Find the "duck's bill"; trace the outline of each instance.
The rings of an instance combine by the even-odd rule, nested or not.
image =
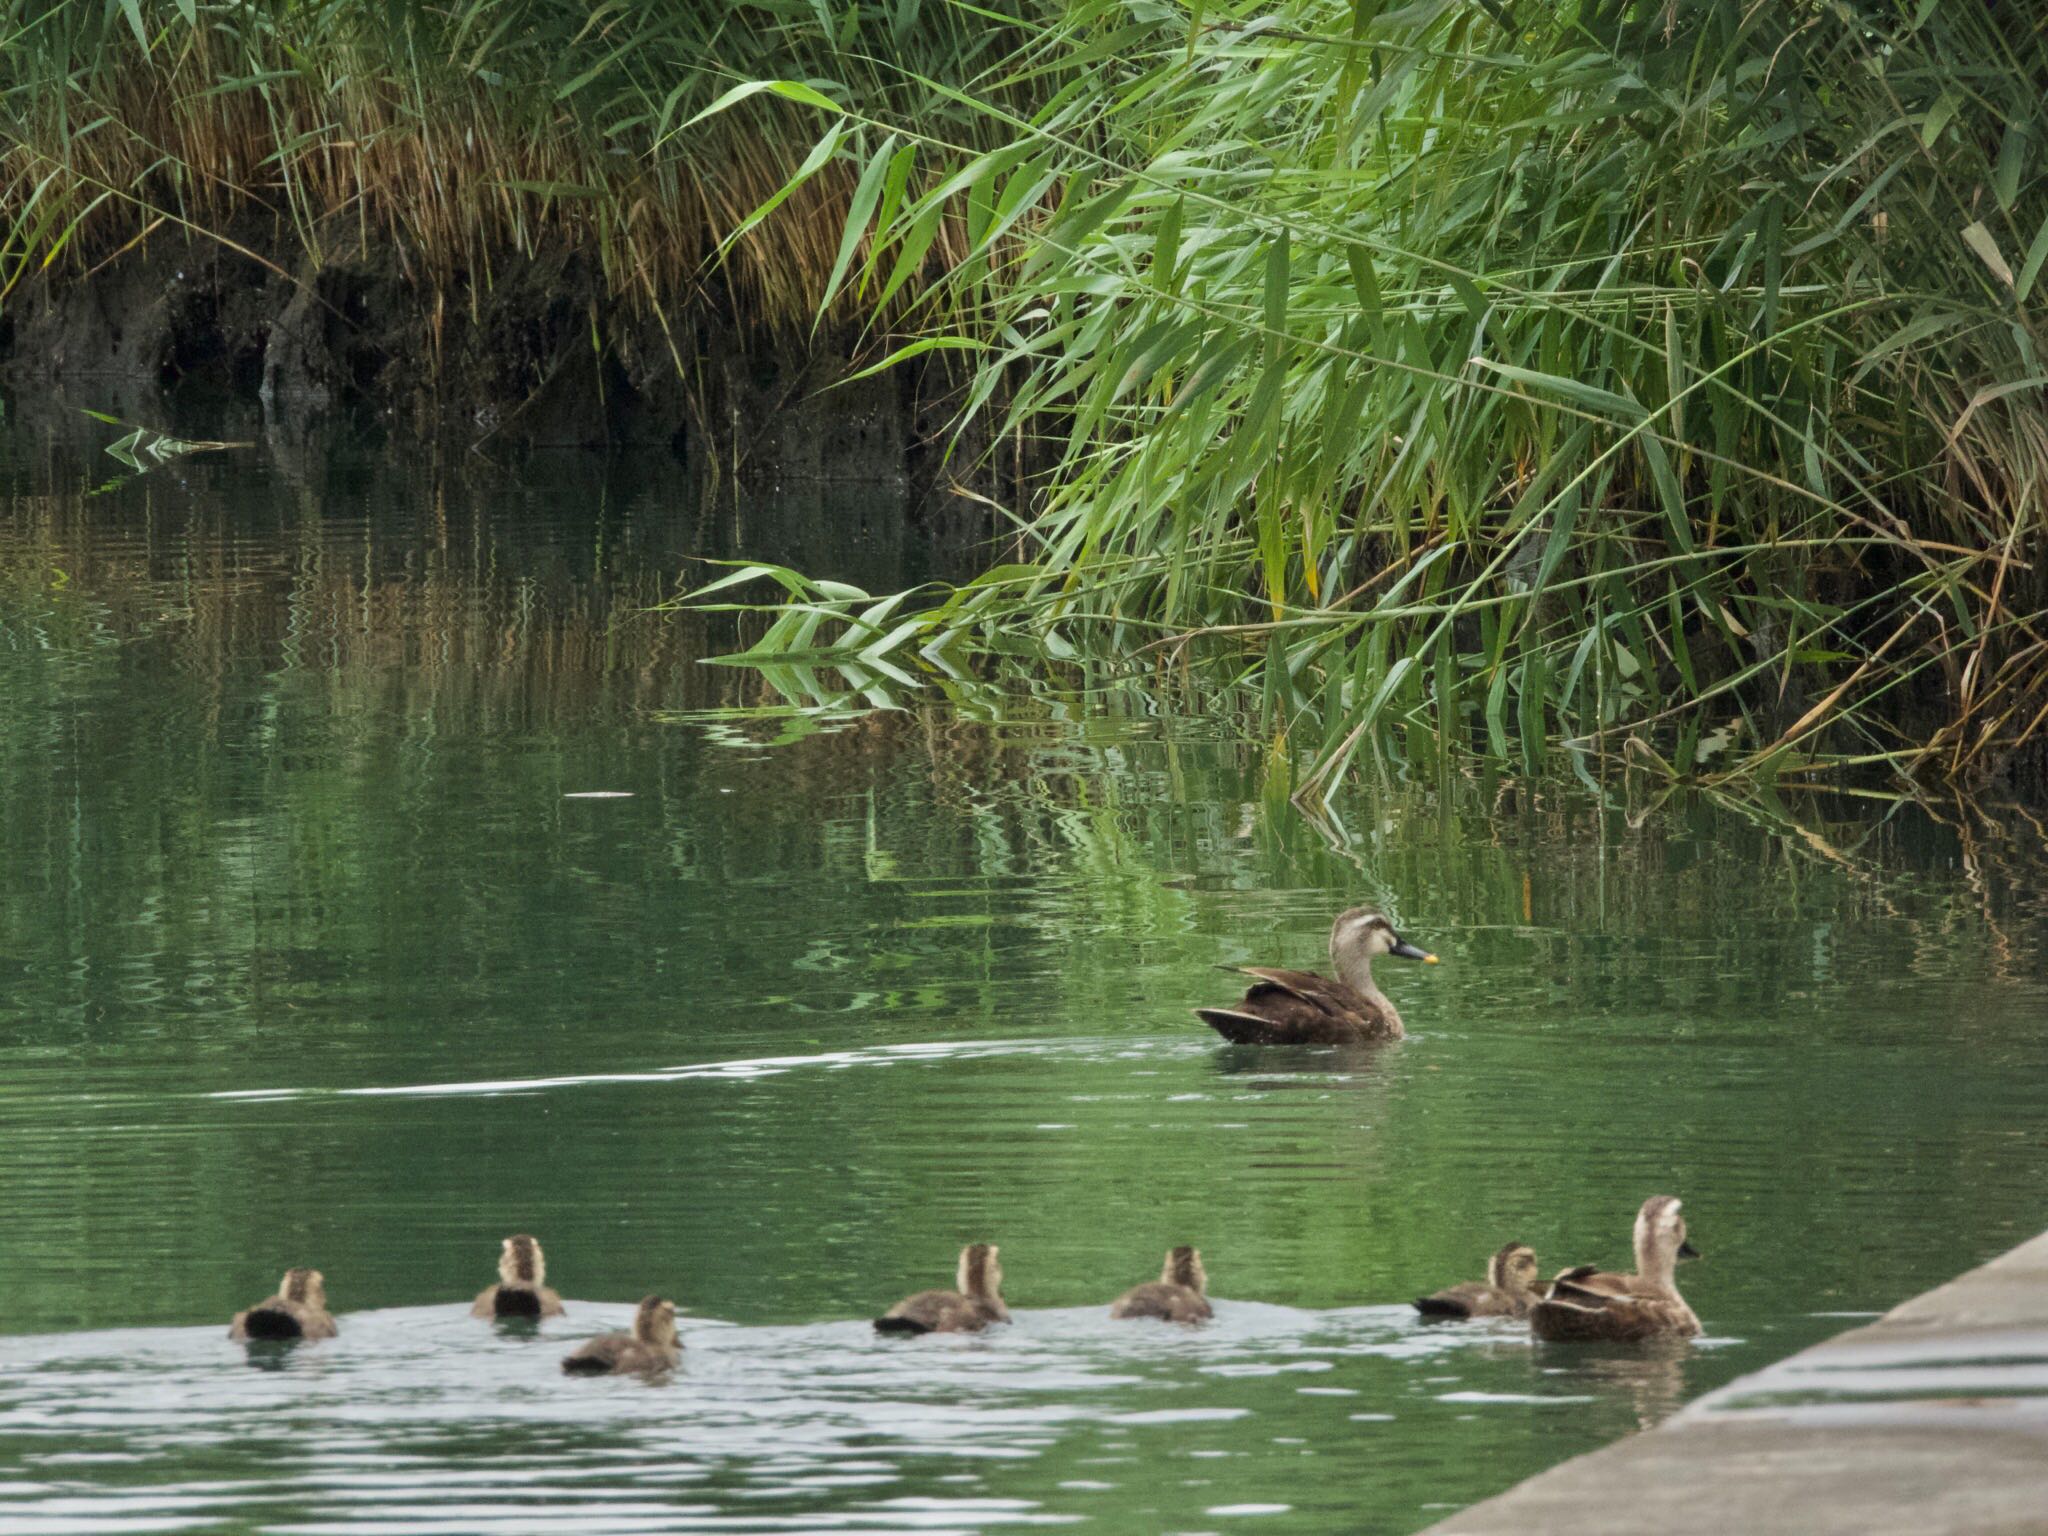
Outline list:
[[[1439,963],[1438,957],[1407,941],[1400,941],[1395,944],[1389,953],[1394,956],[1420,961],[1431,964]]]
[[[1697,1259],[1702,1257],[1701,1253],[1688,1239],[1681,1243],[1677,1256],[1681,1259]]]

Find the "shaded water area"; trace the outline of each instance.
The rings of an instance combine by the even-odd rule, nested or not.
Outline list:
[[[1765,812],[1410,765],[1360,779],[1312,826],[1267,781],[1268,746],[1124,695],[1017,694],[975,720],[932,704],[844,719],[752,718],[759,680],[698,662],[722,642],[698,623],[641,616],[708,554],[756,553],[882,589],[919,561],[857,486],[705,508],[671,462],[540,456],[516,467],[340,441],[195,458],[131,477],[82,441],[16,427],[0,457],[0,1529],[260,1531],[1316,1530],[1411,1531],[2011,1247],[2048,1218],[2048,864],[2038,812],[1828,798]],[[1673,1353],[1534,1348],[1512,1325],[1425,1329],[1404,1304],[1519,1237],[1554,1267],[1624,1260],[1635,1205],[1677,1191],[1706,1258],[1681,1276],[1708,1337]],[[1384,970],[1414,1038],[1371,1057],[1220,1047],[1187,1010],[1233,993],[1219,963],[1318,963],[1331,914],[1378,900],[1445,964]],[[948,1282],[960,1243],[999,1241],[1017,1324],[981,1338],[879,1342],[862,1321],[908,1290]],[[565,1380],[557,1357],[656,1288],[682,1304],[685,1366],[665,1383]],[[321,1266],[342,1327],[333,1343],[251,1358],[223,1326],[296,1262]],[[511,1231],[539,1233],[570,1312],[531,1337],[466,1318]],[[1184,1240],[1204,1249],[1219,1319],[1200,1333],[1108,1321],[1105,1304]]]

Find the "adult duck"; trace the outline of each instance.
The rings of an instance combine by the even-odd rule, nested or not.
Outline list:
[[[1678,1260],[1700,1256],[1688,1240],[1679,1197],[1660,1194],[1643,1202],[1632,1233],[1637,1272],[1630,1274],[1604,1272],[1589,1264],[1562,1272],[1553,1281],[1547,1295],[1530,1310],[1532,1332],[1541,1340],[1636,1342],[1658,1338],[1684,1338],[1700,1333],[1700,1322],[1674,1285]]]
[[[1111,1306],[1112,1319],[1146,1318],[1191,1325],[1213,1319],[1213,1310],[1206,1296],[1206,1276],[1198,1249],[1183,1244],[1168,1252],[1159,1280],[1138,1285],[1127,1291]]]
[[[1438,957],[1401,938],[1385,916],[1368,907],[1355,907],[1340,914],[1332,926],[1329,949],[1336,980],[1309,972],[1259,967],[1233,967],[1254,980],[1235,1008],[1197,1008],[1196,1015],[1227,1040],[1239,1044],[1290,1045],[1350,1045],[1379,1043],[1403,1038],[1405,1028],[1393,1003],[1376,987],[1371,974],[1371,959],[1382,954],[1436,964]]]
[[[498,1268],[500,1280],[480,1293],[472,1306],[472,1317],[502,1319],[512,1318],[537,1319],[563,1315],[564,1310],[558,1293],[545,1285],[545,1257],[537,1240],[530,1235],[520,1234],[504,1238]]]
[[[1525,1317],[1542,1294],[1537,1284],[1538,1262],[1534,1249],[1515,1241],[1502,1247],[1489,1260],[1485,1282],[1467,1281],[1414,1300],[1413,1306],[1427,1321],[1480,1317]]]
[[[313,1268],[295,1267],[284,1274],[276,1294],[233,1316],[228,1337],[238,1342],[261,1340],[318,1340],[336,1337],[337,1327],[327,1308],[323,1275]]]
[[[973,1332],[1011,1319],[1000,1295],[1002,1273],[998,1260],[999,1248],[990,1244],[973,1244],[963,1249],[958,1262],[956,1290],[927,1290],[903,1299],[873,1323],[876,1330],[884,1334],[915,1335],[937,1332]]]

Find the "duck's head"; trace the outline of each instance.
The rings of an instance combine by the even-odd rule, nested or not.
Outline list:
[[[1699,1251],[1689,1243],[1679,1197],[1661,1195],[1650,1197],[1641,1207],[1635,1225],[1633,1239],[1639,1270],[1644,1273],[1661,1272],[1668,1274],[1679,1259],[1700,1258]]]
[[[532,1235],[520,1234],[504,1238],[498,1268],[502,1284],[519,1286],[540,1286],[545,1280],[545,1258],[539,1243]]]
[[[1400,937],[1387,917],[1372,908],[1360,906],[1347,910],[1336,919],[1332,929],[1330,947],[1332,962],[1341,974],[1381,954],[1436,964],[1437,957]]]
[[[1519,1291],[1536,1289],[1539,1273],[1537,1254],[1527,1244],[1512,1242],[1499,1249],[1491,1258],[1488,1265],[1488,1284],[1498,1291]]]
[[[1182,1286],[1201,1294],[1206,1293],[1206,1275],[1198,1248],[1182,1245],[1174,1248],[1167,1254],[1161,1278],[1164,1283]]]
[[[318,1270],[308,1267],[296,1267],[286,1272],[279,1284],[278,1295],[285,1300],[300,1303],[319,1310],[325,1310],[324,1276]]]
[[[658,1295],[648,1295],[639,1303],[633,1326],[634,1337],[642,1343],[654,1346],[673,1346],[677,1343],[676,1308],[672,1301]]]
[[[1002,1279],[1002,1270],[998,1260],[999,1249],[995,1244],[976,1243],[963,1248],[959,1261],[957,1283],[959,1291],[965,1296],[994,1298],[999,1295]]]

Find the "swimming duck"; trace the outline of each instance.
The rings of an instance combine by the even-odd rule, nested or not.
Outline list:
[[[1534,1336],[1547,1341],[1599,1340],[1633,1342],[1662,1337],[1689,1337],[1700,1332],[1700,1322],[1674,1286],[1676,1261],[1700,1256],[1688,1241],[1679,1198],[1665,1195],[1648,1198],[1636,1218],[1633,1239],[1636,1274],[1604,1273],[1591,1264],[1564,1271],[1554,1279],[1546,1296],[1529,1313]]]
[[[878,1333],[912,1335],[936,1332],[977,1332],[992,1324],[1007,1322],[1011,1319],[999,1293],[1002,1280],[996,1245],[977,1243],[963,1249],[959,1259],[956,1290],[929,1290],[914,1294],[895,1305],[873,1323]]]
[[[1464,1282],[1415,1300],[1412,1306],[1428,1320],[1498,1316],[1523,1318],[1542,1295],[1537,1283],[1538,1263],[1534,1250],[1520,1242],[1510,1242],[1489,1258],[1485,1282]]]
[[[1397,1040],[1405,1033],[1395,1005],[1374,985],[1369,965],[1373,957],[1384,954],[1436,964],[1437,957],[1400,938],[1387,918],[1368,907],[1349,908],[1333,922],[1329,949],[1337,980],[1306,972],[1258,967],[1233,967],[1255,979],[1236,1008],[1198,1008],[1195,1013],[1227,1040],[1239,1044],[1347,1045]]]
[[[564,1311],[558,1293],[544,1285],[545,1257],[535,1237],[521,1234],[504,1238],[498,1268],[501,1281],[478,1294],[470,1315],[479,1318],[539,1318],[563,1315]]]
[[[1111,1306],[1112,1319],[1149,1318],[1190,1325],[1213,1318],[1213,1310],[1206,1297],[1206,1276],[1198,1250],[1190,1246],[1177,1246],[1168,1252],[1159,1281],[1141,1284],[1127,1291]]]
[[[631,1332],[615,1332],[592,1338],[562,1360],[562,1368],[565,1374],[586,1375],[639,1373],[649,1374],[673,1368],[680,1362],[681,1349],[675,1324],[676,1310],[673,1302],[658,1295],[648,1295],[639,1302]]]
[[[294,1267],[282,1277],[276,1294],[233,1316],[228,1337],[239,1342],[254,1340],[316,1340],[336,1337],[337,1328],[327,1309],[322,1273],[309,1267]]]

